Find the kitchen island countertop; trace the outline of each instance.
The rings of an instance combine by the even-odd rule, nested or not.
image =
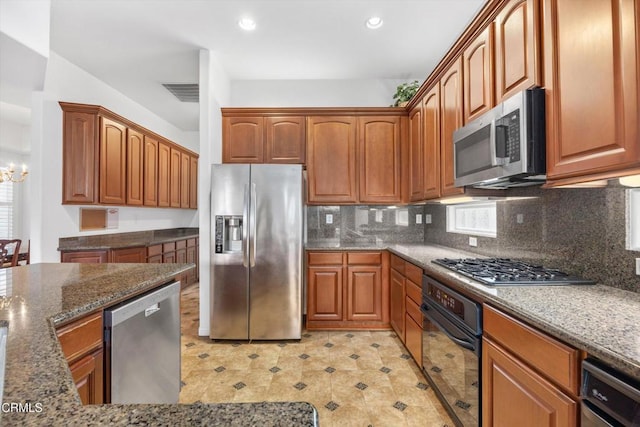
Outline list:
[[[640,294],[603,285],[527,286],[488,286],[430,262],[438,258],[477,258],[482,256],[469,252],[437,245],[388,243],[370,244],[341,243],[335,240],[307,241],[306,250],[387,250],[423,268],[426,274],[459,288],[468,295],[499,308],[567,343],[584,351],[636,379],[640,379]]]
[[[279,423],[290,425],[315,425],[317,418],[316,410],[311,404],[300,402],[277,402],[213,404],[182,404],[82,405],[56,335],[56,327],[166,283],[195,266],[191,264],[66,264],[37,264],[0,270],[0,289],[5,288],[6,292],[0,297],[0,326],[8,326],[8,334],[3,402],[0,424],[5,425],[123,425],[210,425],[214,422],[223,425],[271,425]]]

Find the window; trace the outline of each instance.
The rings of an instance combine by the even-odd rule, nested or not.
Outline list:
[[[448,232],[491,237],[497,237],[497,226],[496,201],[492,202],[476,203],[468,204],[450,205],[446,207],[446,228]]]
[[[14,227],[14,217],[13,212],[14,208],[13,206],[14,202],[13,183],[9,182],[0,183],[0,238],[8,239],[13,237]]]

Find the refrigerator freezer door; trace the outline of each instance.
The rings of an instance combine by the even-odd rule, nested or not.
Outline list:
[[[249,338],[249,325],[248,321],[249,311],[248,301],[249,295],[249,268],[243,265],[243,258],[247,259],[244,251],[247,247],[248,222],[245,218],[249,210],[244,204],[248,201],[244,190],[249,188],[250,166],[244,164],[232,165],[212,165],[211,220],[212,264],[210,293],[211,297],[210,305],[211,315],[210,337],[214,339],[234,339],[245,340]],[[221,238],[224,221],[216,221],[216,217],[239,216],[243,217],[242,232],[243,241],[241,250],[234,252],[226,252],[216,253],[216,237]]]
[[[250,250],[251,272],[249,320],[250,326],[250,339],[261,340],[300,339],[302,327],[302,235],[303,231],[302,184],[302,171],[300,165],[286,165],[254,164],[251,171],[252,198],[255,202],[251,209],[255,216],[248,222],[255,221],[250,230]]]

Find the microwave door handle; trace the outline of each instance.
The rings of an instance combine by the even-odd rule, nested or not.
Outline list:
[[[492,140],[493,141],[492,148],[492,166],[505,165],[508,159],[507,151],[508,135],[508,127],[504,125],[498,124],[497,125],[494,120],[492,123],[492,129],[494,133]]]

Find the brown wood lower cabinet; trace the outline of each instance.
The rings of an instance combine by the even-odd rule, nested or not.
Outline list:
[[[108,250],[101,250],[99,251],[76,251],[72,252],[68,251],[61,251],[61,262],[66,263],[106,263],[108,260]]]
[[[104,403],[103,358],[102,323],[102,311],[84,317],[59,328],[56,332],[63,352],[68,363],[74,381],[83,404],[95,404]]]
[[[422,363],[422,327],[423,321],[420,309],[422,294],[422,279],[423,269],[391,253],[390,287],[390,322],[392,327],[420,367]]]
[[[580,404],[579,391],[581,352],[527,325],[516,319],[485,304],[483,312],[484,331],[482,357],[482,425],[487,427],[496,426],[551,427],[578,426],[579,408]]]
[[[114,249],[110,251],[110,262],[115,263],[146,263],[147,253],[146,247],[136,247],[134,248],[130,248]]]
[[[374,252],[307,252],[307,259],[307,329],[389,329],[388,271],[388,253],[383,251]]]

